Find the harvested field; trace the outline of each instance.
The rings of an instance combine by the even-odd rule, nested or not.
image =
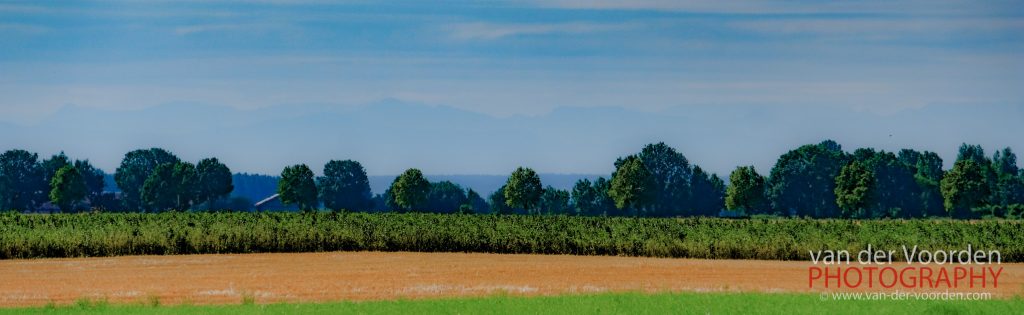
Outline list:
[[[138,256],[99,258],[12,260],[0,260],[0,306],[35,306],[49,303],[66,304],[83,298],[108,300],[115,303],[240,303],[245,298],[259,303],[412,298],[491,295],[504,293],[518,295],[544,295],[617,291],[697,291],[807,292],[808,261],[706,260],[597,256],[481,254],[470,253],[349,252],[323,253],[234,254],[226,255]],[[1024,264],[1001,264],[1004,270],[997,289],[984,289],[1002,298],[1024,293]]]

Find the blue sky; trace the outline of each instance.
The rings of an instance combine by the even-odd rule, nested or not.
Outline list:
[[[850,150],[864,145],[889,150],[905,147],[936,151],[949,161],[961,142],[981,143],[990,151],[1006,145],[1024,151],[1024,14],[1024,5],[1011,1],[812,1],[562,1],[410,1],[406,2],[250,1],[202,1],[0,2],[0,148],[20,147],[48,155],[62,150],[112,171],[125,151],[138,147],[165,146],[188,160],[218,155],[237,171],[276,173],[287,164],[305,162],[317,168],[330,158],[358,158],[372,174],[394,174],[409,166],[434,174],[505,174],[519,164],[554,173],[609,173],[615,157],[634,152],[647,142],[664,141],[678,148],[694,162],[723,175],[736,165],[753,164],[765,173],[780,154],[797,145],[833,137]]]

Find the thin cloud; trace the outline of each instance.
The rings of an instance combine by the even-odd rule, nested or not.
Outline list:
[[[0,33],[17,33],[33,35],[45,33],[50,31],[50,29],[46,27],[36,25],[26,24],[10,23],[5,24],[0,24]]]
[[[743,21],[736,22],[729,24],[735,29],[763,33],[788,34],[854,35],[861,34],[883,34],[894,35],[899,34],[975,32],[1024,31],[1024,19],[1002,18],[990,18],[986,19],[972,18],[916,19],[888,19],[866,18],[855,18],[851,19],[797,19],[775,20]]]
[[[447,29],[451,37],[462,40],[493,40],[508,37],[535,35],[560,34],[581,34],[618,31],[631,29],[636,27],[636,25],[630,24],[605,24],[580,22],[545,24],[507,24],[485,23],[479,22],[477,23],[462,23],[449,25]]]
[[[174,34],[181,36],[185,36],[202,33],[217,32],[256,32],[294,30],[294,26],[282,24],[239,23],[231,24],[201,24],[181,26],[174,28]]]
[[[665,0],[636,0],[632,1],[610,0],[524,0],[515,2],[535,6],[549,8],[590,10],[641,10],[732,14],[906,14],[910,12],[917,14],[953,14],[986,13],[992,6],[1014,7],[1020,5],[1010,1],[990,1],[987,6],[964,0],[920,0],[898,1],[881,0],[867,1],[782,1],[778,0],[758,1],[725,1],[707,0],[687,1]]]
[[[182,26],[175,28],[174,32],[178,35],[184,36],[193,34],[200,33],[215,31],[223,31],[240,30],[246,28],[242,25],[238,24],[225,24],[211,25],[196,25]]]

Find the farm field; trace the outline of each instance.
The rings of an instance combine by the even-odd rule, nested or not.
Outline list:
[[[483,297],[497,295],[524,296],[551,296],[624,292],[645,293],[686,292],[709,293],[815,293],[807,288],[807,268],[812,263],[801,261],[710,260],[599,256],[482,254],[477,253],[329,252],[309,253],[149,256],[131,256],[99,258],[0,260],[0,307],[40,307],[48,304],[67,305],[81,300],[104,301],[113,304],[155,304],[168,305],[193,304],[290,303]],[[999,299],[1012,299],[1024,294],[1024,264],[1002,264],[1004,271],[998,289],[985,289]],[[709,295],[709,299],[731,299],[731,295]],[[729,303],[714,302],[706,307],[728,307]],[[805,300],[798,296],[782,299]]]

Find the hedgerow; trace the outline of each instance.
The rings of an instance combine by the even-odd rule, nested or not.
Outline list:
[[[355,251],[471,252],[638,256],[721,259],[809,260],[809,251],[845,249],[855,253],[870,244],[873,248],[897,250],[897,259],[902,258],[900,246],[905,245],[931,250],[961,250],[969,244],[975,249],[1000,251],[1004,262],[1024,262],[1024,224],[1018,220],[983,220],[971,221],[942,219],[868,220],[774,218],[731,219],[698,217],[682,218],[585,217],[571,216],[436,214],[421,213],[271,212],[248,213],[242,212],[89,213],[41,215],[10,212],[0,214],[0,259],[22,258],[229,253]]]

